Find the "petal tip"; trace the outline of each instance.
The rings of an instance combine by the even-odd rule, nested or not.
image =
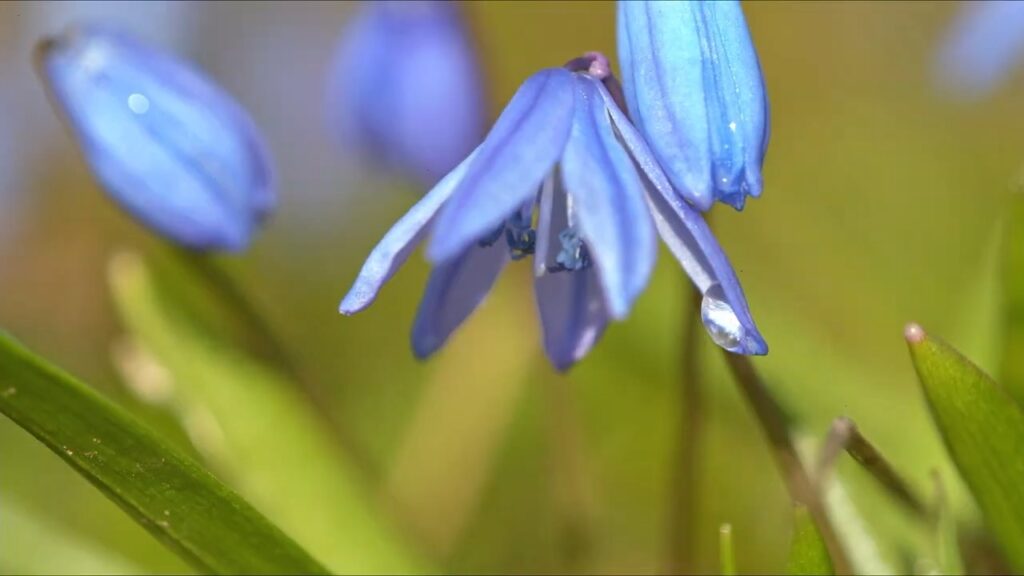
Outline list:
[[[715,199],[713,195],[709,192],[701,192],[691,191],[682,194],[685,201],[701,212],[706,212],[710,210],[714,203]]]
[[[420,361],[425,361],[437,351],[442,346],[443,342],[439,342],[434,338],[426,338],[414,331],[412,338],[411,345],[413,353],[416,359]]]
[[[340,314],[347,316],[353,315],[365,309],[373,300],[373,294],[369,293],[358,284],[351,288],[339,304],[338,310]]]

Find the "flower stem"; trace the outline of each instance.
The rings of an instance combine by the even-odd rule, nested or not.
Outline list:
[[[756,371],[749,357],[723,351],[730,369],[742,393],[755,413],[759,424],[772,447],[774,456],[792,500],[807,507],[828,549],[836,574],[851,574],[851,567],[827,514],[821,495],[801,461],[788,430],[786,416]]]
[[[585,570],[593,550],[592,517],[593,500],[588,482],[582,433],[570,379],[563,375],[558,375],[550,382],[543,382],[547,395],[552,473],[561,534],[562,571],[571,573]]]
[[[219,304],[231,309],[233,315],[243,322],[254,341],[254,345],[258,353],[265,356],[273,364],[291,376],[297,376],[297,368],[286,348],[254,303],[217,261],[205,255],[187,251],[180,251],[182,261],[205,281],[206,285],[213,290],[213,294]]]
[[[898,501],[919,518],[926,521],[931,521],[931,514],[928,507],[916,496],[905,481],[898,475],[893,467],[875,447],[862,435],[854,422],[847,417],[840,417],[834,421],[820,453],[815,472],[815,479],[819,488],[823,485],[841,453],[845,451],[878,481]]]
[[[723,524],[719,530],[719,547],[720,573],[724,576],[734,576],[736,573],[735,557],[732,534],[732,528],[730,524]]]
[[[245,335],[254,351],[279,370],[289,379],[306,399],[326,426],[331,430],[340,447],[365,475],[372,476],[370,460],[355,444],[327,408],[329,402],[323,390],[311,382],[298,367],[287,348],[257,306],[232,276],[226,271],[221,263],[207,255],[184,249],[174,248],[174,255],[184,266],[203,280],[204,287],[210,290],[210,296],[243,326]]]
[[[699,469],[700,459],[700,441],[703,435],[703,398],[700,377],[699,357],[700,325],[699,315],[702,295],[696,288],[691,286],[688,291],[691,304],[683,314],[683,331],[686,335],[681,364],[681,416],[679,426],[677,450],[670,489],[669,561],[668,572],[674,574],[697,572],[695,559],[697,542]]]

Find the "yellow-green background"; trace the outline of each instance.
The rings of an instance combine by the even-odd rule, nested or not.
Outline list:
[[[445,570],[475,572],[656,572],[668,566],[673,460],[681,416],[680,367],[686,312],[686,278],[667,252],[629,320],[613,326],[588,358],[566,376],[556,375],[543,358],[526,266],[512,268],[486,303],[438,356],[423,364],[413,359],[407,339],[428,266],[415,256],[370,309],[351,319],[337,315],[336,306],[378,236],[415,200],[416,189],[385,179],[342,175],[327,127],[317,121],[330,50],[352,4],[235,3],[201,7],[184,53],[208,69],[265,124],[282,166],[281,208],[251,250],[228,263],[304,366],[365,479],[366,496],[398,525],[410,544]],[[928,418],[901,337],[903,324],[915,319],[986,366],[994,365],[999,314],[993,282],[1001,216],[1024,157],[1024,76],[1018,74],[989,97],[965,102],[936,89],[934,54],[958,6],[952,3],[758,2],[744,5],[765,74],[772,107],[772,137],[765,168],[765,194],[741,213],[715,208],[715,228],[739,275],[771,354],[755,362],[810,434],[821,437],[834,417],[849,415],[924,494],[931,469],[940,468],[965,519],[972,515]],[[8,73],[0,92],[19,90],[0,116],[1,124],[31,105],[30,129],[55,134],[31,156],[17,145],[4,150],[26,176],[16,191],[21,204],[0,245],[0,326],[162,428],[169,417],[127,392],[111,365],[110,349],[120,330],[107,294],[105,271],[112,249],[153,246],[154,240],[106,199],[48,109],[27,61],[28,3],[0,4],[0,50]],[[185,566],[58,459],[7,420],[0,420],[0,571],[182,571]],[[740,571],[781,571],[793,514],[765,444],[709,341],[703,343],[706,395],[700,480],[697,569],[715,569],[718,525],[732,523]],[[475,2],[464,5],[478,41],[494,115],[527,75],[590,49],[615,54],[613,2]],[[869,519],[898,533],[907,519],[866,484]],[[315,160],[293,167],[306,148]]]

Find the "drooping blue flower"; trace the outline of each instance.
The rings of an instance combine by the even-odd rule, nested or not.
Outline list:
[[[60,36],[40,43],[37,64],[54,104],[68,122],[93,173],[104,188],[117,202],[147,225],[181,245],[195,249],[240,250],[246,246],[261,220],[274,208],[275,200],[269,154],[251,118],[229,95],[191,65],[115,31],[99,27],[72,28]]]
[[[485,109],[481,73],[474,46],[456,2],[431,1],[368,2],[343,33],[333,65],[329,98],[330,114],[346,149],[382,168],[413,177],[429,188],[447,173],[479,143],[484,133]]]
[[[1024,62],[1024,2],[1014,1],[979,1],[963,3],[957,16],[938,53],[937,72],[941,82],[956,90],[968,95],[982,95],[989,92],[1005,79],[1014,66]]]
[[[617,40],[626,101],[633,122],[646,139],[671,182],[687,201],[704,212],[717,200],[742,210],[747,196],[759,197],[762,190],[762,165],[769,137],[769,109],[760,65],[740,6],[736,0],[656,1],[622,0],[618,3]]]
[[[657,254],[657,231],[706,298],[701,314],[714,340],[725,349],[744,354],[764,354],[768,350],[752,319],[743,292],[727,259],[700,214],[677,195],[649,149],[602,81],[613,82],[604,57],[594,54],[565,68],[546,69],[525,80],[482,143],[391,228],[369,257],[339,310],[350,315],[370,305],[383,285],[428,235],[427,255],[434,267],[412,332],[414,352],[422,359],[436,351],[484,298],[507,262],[533,256],[536,298],[543,326],[545,351],[557,369],[565,369],[586,355],[610,321],[624,318],[648,282]]]

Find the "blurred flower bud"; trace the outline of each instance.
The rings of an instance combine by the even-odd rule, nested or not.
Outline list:
[[[675,188],[694,206],[706,212],[717,199],[741,210],[748,195],[758,197],[762,189],[762,164],[769,137],[768,104],[761,70],[740,5],[735,1],[625,1],[618,3],[618,44],[625,96],[633,122],[644,135]]]
[[[980,1],[961,3],[958,13],[937,54],[936,71],[939,82],[957,95],[971,97],[984,96],[997,87],[1010,73],[1014,68],[1024,62],[1024,2],[1014,1]]]
[[[251,117],[226,93],[189,64],[113,31],[96,27],[71,29],[61,36],[41,42],[38,52],[39,71],[51,94],[53,104],[66,118],[95,176],[111,196],[144,223],[178,243],[193,249],[241,250],[247,244],[262,218],[275,206],[269,155]]]
[[[342,35],[333,67],[329,96],[329,113],[347,151],[382,168],[410,176],[425,186],[432,186],[472,151],[482,138],[485,125],[485,106],[480,72],[473,45],[456,3],[441,1],[367,2]]]

